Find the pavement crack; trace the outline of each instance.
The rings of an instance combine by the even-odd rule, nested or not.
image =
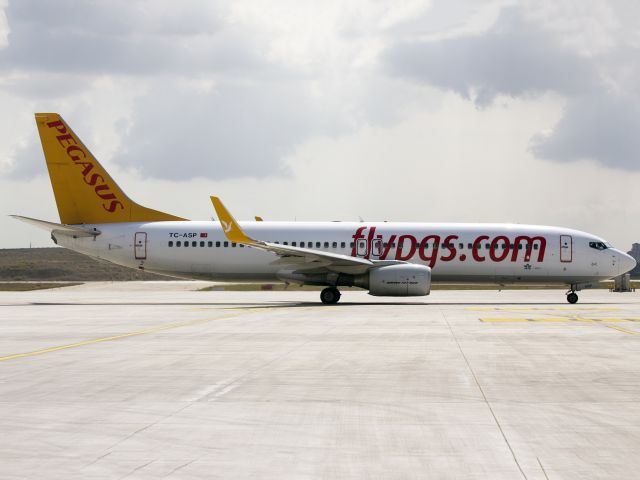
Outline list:
[[[448,320],[447,316],[443,312],[443,317],[460,352],[477,386],[483,398],[484,402],[488,408],[493,418],[495,423],[499,430],[505,443],[509,450],[518,469],[525,480],[528,480],[528,478],[523,470],[511,445],[483,389],[455,333],[451,325]]]
[[[546,480],[549,480],[549,478],[546,471],[543,466],[539,458],[540,457],[536,457],[537,460],[544,475]]]
[[[120,480],[124,479],[130,476],[136,472],[155,462],[156,460],[154,459],[144,464],[139,466],[132,470],[128,473],[120,478]]]
[[[131,433],[124,438],[109,447],[108,450],[111,450],[135,436],[156,425],[178,414],[191,405],[187,404],[174,411],[160,418],[153,422],[146,425]]]
[[[91,466],[98,462],[104,458],[110,455],[111,455],[112,452],[110,451],[96,458],[91,462],[83,467],[83,469]]]
[[[163,478],[169,477],[178,471],[188,466],[193,463],[199,459],[194,459],[190,461],[185,463],[178,466],[162,477]]]

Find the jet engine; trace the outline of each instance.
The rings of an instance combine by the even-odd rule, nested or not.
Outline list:
[[[373,268],[368,274],[369,278],[368,284],[369,294],[375,296],[422,296],[430,294],[431,280],[431,269],[427,266],[411,264],[397,264]]]
[[[282,271],[277,274],[281,280],[300,284],[315,285],[328,285],[334,288],[341,286],[358,287],[369,291],[370,296],[422,296],[430,294],[431,280],[431,268],[421,265],[404,263],[400,264],[385,265],[371,268],[367,273],[354,275],[339,273],[318,273],[308,274],[301,272]]]

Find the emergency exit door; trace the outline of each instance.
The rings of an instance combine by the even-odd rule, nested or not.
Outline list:
[[[147,253],[147,236],[146,232],[136,232],[134,239],[134,247],[135,259],[146,259]]]
[[[572,262],[572,237],[568,235],[560,235],[560,262]]]

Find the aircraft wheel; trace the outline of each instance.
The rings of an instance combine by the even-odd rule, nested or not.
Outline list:
[[[334,287],[327,287],[321,291],[320,298],[323,304],[335,304],[340,300],[341,295],[338,289]]]
[[[572,304],[573,304],[577,303],[578,299],[578,295],[574,292],[572,292],[567,295],[567,301]]]

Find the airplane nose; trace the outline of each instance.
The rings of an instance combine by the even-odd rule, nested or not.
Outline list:
[[[619,258],[620,270],[621,274],[627,273],[631,270],[636,267],[637,261],[631,256],[623,252],[619,252]]]

